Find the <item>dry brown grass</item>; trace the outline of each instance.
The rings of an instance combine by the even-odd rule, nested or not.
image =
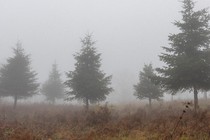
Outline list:
[[[168,140],[172,139],[175,140],[181,139],[185,140],[210,139],[210,111],[207,104],[202,104],[203,107],[198,114],[194,114],[190,106],[187,109],[185,104],[178,102],[157,103],[151,111],[147,111],[147,107],[129,104],[131,105],[114,106],[106,105],[92,107],[87,113],[81,106],[69,105],[55,105],[41,104],[19,105],[17,109],[13,110],[11,105],[4,104],[0,104],[0,140],[157,140]],[[183,109],[186,112],[183,114]]]

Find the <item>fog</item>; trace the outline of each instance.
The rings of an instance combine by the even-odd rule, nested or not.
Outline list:
[[[13,55],[12,49],[19,39],[21,41],[26,53],[30,53],[32,62],[31,66],[38,74],[38,80],[41,84],[46,80],[52,65],[56,61],[59,69],[62,74],[63,79],[65,82],[65,72],[73,70],[75,61],[73,55],[81,49],[80,37],[83,38],[86,33],[92,33],[94,38],[98,52],[102,53],[102,70],[109,75],[113,75],[112,84],[115,91],[108,96],[108,101],[113,102],[118,102],[131,101],[135,100],[133,93],[133,85],[137,83],[138,79],[139,71],[143,68],[144,64],[152,63],[154,67],[159,67],[163,64],[159,60],[158,55],[163,51],[160,46],[168,46],[168,34],[177,32],[176,27],[171,23],[176,20],[180,20],[181,16],[179,12],[181,9],[181,3],[177,0],[0,0],[0,64],[4,64],[7,58]],[[196,8],[200,9],[210,6],[210,0],[199,0],[196,4]]]

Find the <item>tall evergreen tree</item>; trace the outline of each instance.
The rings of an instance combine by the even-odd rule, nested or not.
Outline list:
[[[26,55],[23,48],[22,49],[21,44],[19,41],[16,45],[16,48],[13,49],[14,53],[14,57],[10,57],[7,61],[7,64],[3,65],[3,66],[0,70],[0,88],[2,92],[3,96],[12,96],[14,99],[14,108],[16,108],[18,98],[19,99],[30,97],[35,94],[37,93],[37,89],[39,85],[36,81],[37,80],[36,77],[37,74],[33,71],[31,69],[30,64],[30,60],[29,55]]]
[[[160,60],[166,63],[166,66],[157,69],[160,75],[158,78],[158,80],[166,90],[174,92],[190,90],[194,90],[194,108],[197,112],[198,104],[198,94],[197,96],[199,90],[209,90],[210,86],[210,53],[209,49],[210,39],[210,29],[209,24],[210,16],[207,10],[208,9],[204,9],[196,11],[194,9],[194,5],[195,3],[191,0],[183,0],[183,10],[181,11],[182,17],[182,21],[175,21],[173,24],[179,28],[180,32],[176,34],[169,34],[170,47],[162,47],[167,52],[160,54]]]
[[[42,85],[42,87],[41,92],[45,95],[47,100],[54,104],[56,99],[60,99],[64,97],[64,86],[62,81],[60,77],[61,75],[58,70],[57,68],[57,64],[56,63],[52,65],[52,71],[50,72],[48,80]]]
[[[162,98],[163,96],[163,92],[160,87],[160,86],[154,84],[152,80],[152,76],[153,78],[155,75],[153,67],[152,69],[152,64],[148,64],[150,65],[144,65],[143,71],[140,71],[139,78],[139,83],[136,84],[138,85],[134,85],[134,91],[135,89],[134,95],[139,99],[148,99],[149,101],[149,106],[151,109],[151,105],[152,99],[154,99],[159,100],[161,96]]]
[[[89,103],[93,103],[105,100],[107,95],[113,90],[110,86],[111,82],[111,76],[107,76],[104,72],[100,70],[101,64],[101,60],[100,58],[101,54],[97,53],[97,51],[95,47],[94,48],[95,43],[96,42],[92,41],[92,36],[90,35],[86,35],[84,39],[81,40],[82,46],[80,52],[75,54],[74,57],[76,61],[75,66],[75,70],[73,71],[68,72],[67,75],[68,80],[65,82],[66,86],[70,89],[67,93],[70,97],[67,99],[74,99],[83,101],[85,103],[87,110],[89,107]]]

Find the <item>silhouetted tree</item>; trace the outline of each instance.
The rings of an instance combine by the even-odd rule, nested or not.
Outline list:
[[[134,85],[134,91],[135,89],[134,95],[139,99],[148,99],[149,101],[149,106],[151,109],[151,103],[153,98],[154,99],[159,100],[161,96],[162,98],[163,96],[163,92],[160,87],[160,86],[154,84],[151,78],[155,76],[154,69],[152,68],[152,64],[148,64],[150,65],[144,65],[143,71],[140,71],[139,78],[139,83],[136,84],[138,85]]]
[[[0,71],[0,86],[3,96],[12,96],[14,99],[14,108],[16,108],[18,98],[19,99],[30,97],[35,94],[37,93],[37,89],[39,85],[36,81],[37,80],[36,77],[37,74],[33,71],[31,70],[30,63],[30,59],[28,54],[27,56],[24,52],[24,50],[21,46],[21,44],[19,41],[16,45],[16,48],[13,49],[14,53],[14,56],[7,59],[7,64],[3,65]]]
[[[194,108],[197,112],[198,104],[198,97],[197,95],[199,90],[208,90],[210,87],[210,53],[209,49],[210,39],[210,29],[209,24],[210,16],[206,8],[198,11],[194,11],[194,2],[191,0],[183,0],[183,10],[181,11],[182,17],[182,21],[175,21],[174,25],[178,27],[180,31],[179,33],[169,35],[170,47],[162,47],[167,52],[160,55],[160,60],[165,62],[166,66],[157,69],[160,75],[158,78],[158,80],[165,89],[174,92],[192,90],[194,91]]]
[[[42,87],[41,92],[45,95],[47,100],[54,104],[56,99],[60,99],[64,97],[64,86],[60,77],[61,75],[58,70],[57,68],[57,64],[55,62],[52,67],[52,71],[50,72],[48,80],[42,85]]]
[[[100,70],[101,64],[101,60],[100,58],[101,54],[99,54],[94,46],[95,42],[91,40],[93,39],[91,35],[86,35],[83,40],[82,38],[81,40],[82,46],[80,52],[75,54],[74,57],[76,61],[75,66],[75,70],[73,71],[68,72],[67,75],[68,80],[65,82],[66,86],[70,89],[67,93],[67,96],[68,94],[70,100],[74,99],[83,101],[85,104],[87,110],[89,107],[89,102],[93,103],[105,100],[107,95],[113,90],[109,85],[111,84],[111,80],[112,76],[107,76],[104,72]]]

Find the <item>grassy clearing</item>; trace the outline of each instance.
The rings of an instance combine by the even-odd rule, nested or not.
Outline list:
[[[17,109],[13,110],[11,105],[1,104],[0,109],[0,139],[3,140],[160,140],[171,140],[169,139],[178,140],[205,140],[210,139],[210,112],[207,103],[202,102],[202,109],[195,115],[191,108],[191,103],[187,109],[186,104],[176,101],[178,102],[156,103],[151,111],[148,111],[146,107],[139,105],[129,104],[131,105],[111,106],[95,106],[91,108],[89,112],[84,111],[82,107],[70,105],[51,105],[43,104],[23,105],[19,105]],[[186,111],[180,120],[180,117],[184,110]]]

